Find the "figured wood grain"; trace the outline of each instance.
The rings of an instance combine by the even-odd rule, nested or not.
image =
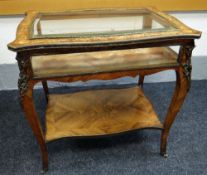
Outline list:
[[[175,66],[178,65],[177,58],[177,54],[168,47],[155,47],[153,48],[130,49],[128,50],[106,51],[92,52],[83,53],[67,54],[51,55],[33,56],[31,60],[32,64],[33,73],[34,77],[38,78],[43,77],[51,77],[65,75],[78,75],[95,73],[106,72],[120,71],[127,70],[133,70],[146,68]]]
[[[133,88],[117,89],[93,90],[62,95],[58,94],[49,96],[49,100],[47,109],[46,114],[46,141],[50,141],[56,139],[64,137],[85,136],[96,136],[109,134],[113,134],[137,129],[146,128],[161,128],[163,127],[156,114],[154,111],[152,106],[148,99],[144,96],[143,92],[137,87],[131,87]]]

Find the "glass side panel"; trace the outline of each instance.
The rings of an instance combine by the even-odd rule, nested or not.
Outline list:
[[[105,51],[89,52],[68,54],[46,55],[32,56],[31,60],[33,73],[34,77],[38,78],[45,77],[50,77],[72,75],[78,75],[99,73],[119,71],[135,70],[147,68],[153,68],[170,67],[179,65],[177,61],[177,54],[171,49],[167,47],[154,47],[152,48],[131,49],[127,50]]]
[[[175,29],[174,27],[169,25],[169,23],[160,17],[156,15],[149,12],[141,12],[136,12],[123,14],[119,13],[103,14],[102,13],[98,14],[72,14],[63,13],[59,14],[50,14],[52,15],[44,14],[40,14],[38,18],[35,19],[33,26],[33,32],[31,36],[33,38],[45,38],[68,37],[82,37],[103,36],[131,34],[145,32],[166,31]]]

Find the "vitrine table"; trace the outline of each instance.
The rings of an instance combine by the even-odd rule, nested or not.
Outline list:
[[[43,169],[48,170],[48,156],[46,143],[53,140],[65,137],[83,137],[108,135],[127,132],[128,131],[146,128],[153,128],[162,130],[160,151],[162,156],[166,156],[166,147],[168,135],[172,124],[179,110],[190,87],[191,75],[191,54],[194,47],[194,39],[199,38],[201,33],[186,26],[174,18],[153,8],[142,8],[138,9],[114,9],[92,10],[73,11],[58,13],[43,13],[35,11],[30,11],[18,27],[16,39],[8,45],[9,49],[17,52],[17,59],[20,71],[18,84],[22,108],[36,137],[41,149],[43,162]],[[142,88],[145,76],[165,70],[175,70],[177,79],[175,91],[164,122],[160,121],[151,103],[144,95]],[[134,77],[139,75],[139,81],[137,86],[128,88],[94,90],[65,94],[49,94],[47,81],[72,82],[81,80],[85,81],[93,79],[107,80],[119,78],[125,76],[130,76]],[[46,118],[46,132],[43,131],[38,118],[33,101],[33,88],[38,82],[42,82],[47,101]],[[178,53],[173,50],[170,46],[177,46],[180,48]]]

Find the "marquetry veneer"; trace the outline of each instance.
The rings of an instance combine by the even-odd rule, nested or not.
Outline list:
[[[46,140],[49,141],[60,138],[65,137],[70,137],[97,136],[109,134],[114,134],[128,131],[137,129],[148,128],[157,128],[161,129],[163,126],[157,116],[150,101],[145,97],[143,91],[138,87],[134,87],[130,88],[118,89],[92,90],[82,92],[78,92],[69,94],[57,94],[49,95],[49,99],[46,112]]]

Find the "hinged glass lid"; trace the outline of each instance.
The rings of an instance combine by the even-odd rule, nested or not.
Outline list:
[[[140,33],[144,32],[167,31],[176,30],[175,26],[170,25],[168,21],[161,17],[151,12],[146,9],[139,9],[141,10],[115,11],[108,11],[106,12],[103,10],[98,13],[95,11],[90,11],[67,13],[45,14],[39,14],[37,18],[34,20],[33,27],[30,38],[59,38],[63,37],[67,38],[76,37],[85,37],[119,35],[124,35]]]

